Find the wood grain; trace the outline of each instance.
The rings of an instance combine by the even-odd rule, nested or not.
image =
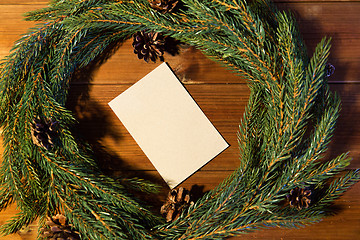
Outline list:
[[[67,105],[74,113],[80,123],[76,128],[78,133],[94,145],[96,152],[101,158],[101,166],[106,173],[116,176],[123,175],[136,175],[152,180],[167,188],[159,175],[132,138],[107,105],[108,102],[156,67],[159,63],[146,63],[137,59],[133,52],[130,39],[114,49],[114,54],[101,65],[93,64],[77,74],[72,83]],[[342,110],[330,148],[325,157],[331,158],[343,152],[350,151],[350,156],[354,158],[350,168],[360,168],[360,53],[360,1],[331,1],[321,0],[315,1],[275,0],[280,9],[292,9],[298,22],[310,55],[322,37],[326,35],[333,38],[332,45],[331,62],[336,68],[335,74],[329,79],[332,90],[338,92],[342,99]],[[179,54],[174,56],[166,54],[165,59],[204,112],[231,146],[225,151],[184,182],[182,186],[192,188],[195,184],[198,191],[208,191],[225,179],[239,164],[236,134],[237,128],[247,102],[249,91],[243,78],[235,75],[218,64],[208,59],[199,51],[191,47],[183,45],[179,49]],[[231,239],[337,239],[341,240],[360,239],[360,183],[355,186],[336,202],[337,211],[335,215],[327,218],[322,222],[300,229],[269,229],[260,231]],[[47,6],[47,1],[37,0],[0,0],[0,58],[4,58],[20,35],[26,33],[28,28],[34,26],[34,23],[22,21],[22,15],[26,12]],[[0,239],[36,239],[36,222],[20,232]],[[0,224],[2,224],[18,211],[12,206],[0,214]]]

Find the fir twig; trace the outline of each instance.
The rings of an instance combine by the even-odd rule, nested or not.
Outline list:
[[[147,0],[120,1],[72,0],[68,1],[53,1],[48,8],[27,13],[27,20],[45,21],[19,40],[10,54],[1,65],[0,106],[4,143],[4,159],[0,171],[0,211],[16,200],[21,213],[0,228],[6,234],[16,231],[39,216],[41,227],[46,216],[62,211],[85,239],[218,239],[255,230],[264,227],[296,227],[319,221],[331,203],[360,178],[358,170],[349,171],[342,177],[336,178],[349,164],[350,160],[345,153],[329,161],[320,161],[331,138],[340,108],[340,101],[328,88],[325,75],[325,67],[330,49],[330,41],[325,38],[318,45],[312,58],[308,57],[294,18],[288,13],[279,11],[267,0],[258,0],[248,3],[243,0],[183,0],[184,9],[163,15],[150,8]],[[155,192],[156,188],[153,184],[137,179],[120,179],[116,181],[101,174],[86,144],[77,142],[70,128],[76,120],[65,107],[70,80],[75,71],[86,66],[97,58],[108,46],[128,38],[135,32],[142,30],[157,31],[197,47],[206,55],[248,79],[251,94],[238,134],[240,165],[238,169],[214,189],[205,195],[173,222],[165,224],[141,205],[127,192],[127,188],[148,192]],[[53,147],[46,150],[31,141],[32,122],[37,118],[51,119],[58,122],[58,138]],[[296,187],[313,187],[323,193],[309,208],[298,210],[280,205],[288,191]]]

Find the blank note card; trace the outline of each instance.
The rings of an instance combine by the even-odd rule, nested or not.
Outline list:
[[[174,188],[208,162],[228,147],[228,144],[211,123],[181,83],[169,68],[165,62],[122,93],[110,102],[109,105],[166,182],[170,188]]]

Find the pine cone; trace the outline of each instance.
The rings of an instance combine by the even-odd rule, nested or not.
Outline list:
[[[311,190],[309,189],[305,189],[297,187],[290,191],[290,193],[287,197],[290,206],[298,208],[300,210],[303,208],[308,208],[311,202]]]
[[[162,60],[165,48],[165,40],[161,34],[156,32],[147,32],[144,30],[135,34],[134,35],[134,42],[133,40],[134,53],[137,54],[139,59],[144,59],[148,63],[149,59],[154,62],[155,62],[158,57]]]
[[[48,150],[52,147],[53,147],[53,139],[55,138],[56,134],[55,127],[56,129],[57,122],[55,121],[49,120],[43,121],[37,118],[38,119],[34,119],[32,126],[31,133],[33,143],[38,146],[45,148]]]
[[[191,200],[190,202],[190,196],[189,191],[185,190],[184,188],[180,187],[178,190],[174,189],[170,191],[164,204],[161,208],[160,211],[161,214],[166,215],[166,221],[169,222],[178,218],[185,209],[194,204]]]
[[[178,3],[178,0],[148,0],[149,3],[151,7],[152,8],[157,11],[163,14],[168,13],[166,12],[171,12],[175,7]]]
[[[78,233],[72,230],[72,226],[67,223],[66,218],[63,214],[58,214],[50,219],[49,217],[45,227],[41,229],[41,236],[43,239],[58,240],[79,240],[80,238]]]

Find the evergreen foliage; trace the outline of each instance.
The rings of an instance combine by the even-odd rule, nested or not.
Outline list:
[[[28,13],[26,19],[30,21],[40,21],[39,25],[21,38],[1,65],[0,106],[4,145],[3,163],[0,170],[0,211],[15,201],[21,212],[0,229],[3,234],[13,233],[40,216],[40,227],[44,224],[46,217],[61,211],[85,239],[218,239],[255,230],[264,227],[296,227],[319,221],[326,214],[329,205],[360,178],[358,170],[347,171],[341,174],[351,161],[345,153],[327,162],[321,159],[332,136],[340,108],[340,99],[328,89],[325,68],[330,49],[330,40],[325,38],[318,44],[313,56],[309,58],[294,19],[289,12],[278,11],[268,0],[255,0],[248,3],[244,0],[183,0],[181,9],[173,13],[161,14],[152,9],[146,0],[121,1],[111,0],[53,0],[47,8]],[[87,145],[76,140],[71,131],[71,127],[76,121],[71,112],[64,107],[71,78],[75,71],[86,66],[99,55],[112,43],[129,38],[134,33],[142,30],[157,31],[197,47],[206,55],[247,79],[251,94],[238,134],[240,157],[240,167],[221,184],[198,201],[173,222],[165,223],[135,200],[128,192],[128,188],[148,192],[156,192],[156,186],[139,179],[125,179],[116,181],[101,174]],[[35,118],[50,119],[59,123],[57,129],[58,138],[50,150],[35,145],[31,139],[31,126]],[[281,203],[289,191],[296,187],[309,187],[321,193],[312,202],[311,206],[300,210],[284,207]]]

